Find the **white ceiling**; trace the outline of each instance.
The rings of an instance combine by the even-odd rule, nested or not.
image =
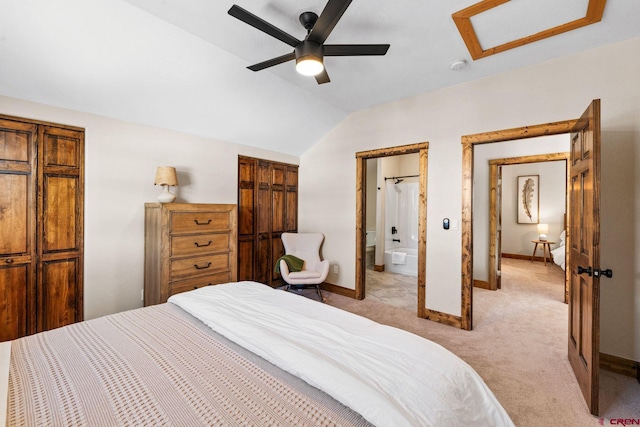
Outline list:
[[[388,43],[392,46],[384,57],[330,57],[324,59],[332,83],[317,85],[314,79],[296,74],[293,61],[255,73],[245,67],[292,51],[289,46],[226,14],[233,2],[300,39],[306,35],[297,18],[302,11],[321,12],[327,0],[0,0],[0,95],[9,96],[297,155],[318,141],[351,112],[562,56],[640,35],[640,0],[608,0],[602,22],[473,62],[450,16],[478,0],[406,0],[402,1],[354,0],[326,43]],[[585,16],[588,0],[515,0],[471,18],[484,49]],[[468,66],[457,73],[448,69],[451,62],[466,59]]]

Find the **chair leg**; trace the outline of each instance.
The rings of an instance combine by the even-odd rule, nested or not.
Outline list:
[[[322,295],[320,287],[320,285],[316,285],[316,289],[320,299],[320,301],[324,303],[325,301],[325,300]]]

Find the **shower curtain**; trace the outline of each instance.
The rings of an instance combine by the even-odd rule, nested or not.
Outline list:
[[[387,248],[394,248],[399,247],[417,249],[418,245],[418,213],[419,185],[416,178],[405,178],[405,180],[397,184],[390,180],[386,181],[385,223],[386,227],[385,234]],[[392,227],[395,227],[396,233],[392,235]],[[401,241],[395,243],[393,239]]]

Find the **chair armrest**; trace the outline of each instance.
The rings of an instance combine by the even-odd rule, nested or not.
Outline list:
[[[286,280],[289,276],[290,271],[289,270],[287,263],[283,260],[280,260],[280,273],[283,278],[286,282]]]
[[[328,275],[329,272],[330,264],[328,260],[324,260],[316,264],[316,271],[318,271],[321,275],[321,281],[324,282],[324,281]]]

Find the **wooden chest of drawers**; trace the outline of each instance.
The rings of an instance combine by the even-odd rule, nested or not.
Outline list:
[[[237,256],[236,252],[237,228],[237,205],[223,204],[146,203],[145,208],[145,267],[144,306],[166,302],[171,295],[205,286],[235,281],[237,277]]]

